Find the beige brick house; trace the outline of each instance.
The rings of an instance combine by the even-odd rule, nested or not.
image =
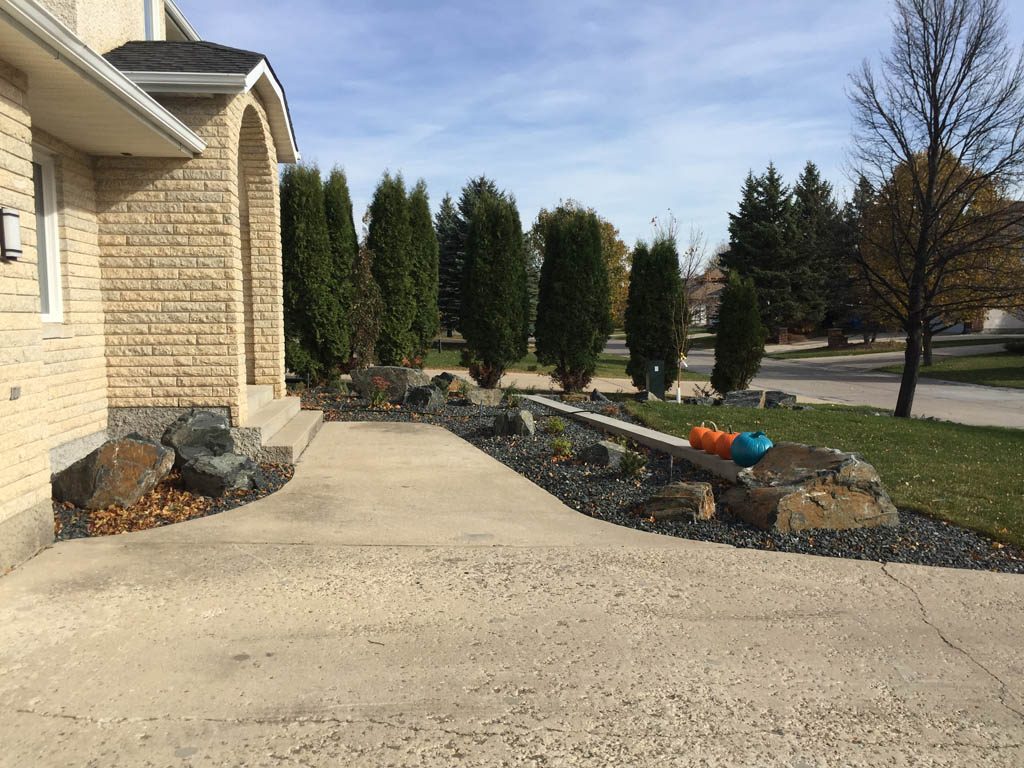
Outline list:
[[[5,233],[0,254],[0,574],[52,540],[50,476],[109,438],[134,431],[156,436],[180,412],[195,405],[229,414],[245,452],[289,459],[300,451],[319,423],[316,416],[299,413],[296,399],[285,398],[277,163],[295,162],[297,151],[283,90],[264,55],[204,42],[170,0],[0,0],[0,199]]]

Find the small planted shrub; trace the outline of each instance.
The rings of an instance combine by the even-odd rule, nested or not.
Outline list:
[[[631,478],[637,477],[646,468],[646,458],[642,455],[633,451],[627,451],[621,460],[619,467],[621,472],[624,477]]]
[[[566,426],[565,422],[561,419],[557,417],[551,417],[546,423],[544,429],[546,433],[557,436],[564,433]]]
[[[389,390],[389,385],[387,380],[382,377],[375,377],[370,381],[373,385],[369,401],[369,407],[374,410],[384,410],[390,405]]]
[[[508,408],[515,409],[520,407],[522,400],[521,394],[514,388],[510,387],[504,391],[504,398]]]
[[[571,441],[562,437],[560,437],[553,440],[551,444],[553,458],[560,459],[568,458],[572,453],[572,445]]]

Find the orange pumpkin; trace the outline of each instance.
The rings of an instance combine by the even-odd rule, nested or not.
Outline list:
[[[717,441],[715,453],[721,458],[727,460],[732,460],[732,442],[741,434],[737,432],[727,432],[721,434]]]
[[[706,454],[715,455],[717,450],[717,443],[719,438],[726,433],[717,429],[707,432],[702,438],[702,449]]]
[[[702,421],[700,426],[693,427],[689,434],[689,442],[691,447],[698,450],[704,450],[704,440],[706,435],[710,434],[713,431],[704,426],[707,422]],[[717,425],[711,422],[713,428],[717,432]]]

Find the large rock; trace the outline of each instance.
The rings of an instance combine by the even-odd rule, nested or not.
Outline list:
[[[431,378],[430,384],[446,393],[450,390],[452,384],[456,381],[457,377],[449,372],[444,372]]]
[[[446,389],[444,392],[433,385],[411,387],[407,392],[403,402],[404,406],[413,410],[431,412],[438,411],[446,405],[447,401]]]
[[[580,455],[580,459],[585,463],[613,468],[618,468],[627,452],[627,448],[610,441],[601,441],[584,449]]]
[[[479,406],[496,407],[500,405],[504,397],[504,392],[499,389],[488,389],[476,387],[470,387],[465,393],[466,399],[471,403]]]
[[[754,408],[791,408],[797,405],[796,396],[779,390],[768,390],[749,389],[730,392],[725,395],[722,404],[728,406]]]
[[[535,434],[535,421],[532,413],[522,410],[501,413],[494,418],[493,427],[495,436],[531,436]]]
[[[403,403],[408,390],[414,387],[430,385],[430,378],[422,370],[394,366],[376,366],[368,368],[353,370],[351,376],[353,385],[363,399],[370,399],[377,390],[386,390],[389,402],[396,404]]]
[[[603,403],[607,403],[611,402],[610,398],[609,398],[597,389],[595,388],[590,394],[590,400],[593,402]]]
[[[715,500],[711,484],[704,482],[676,482],[665,486],[645,504],[646,513],[657,521],[708,520],[715,517]]]
[[[262,488],[265,484],[266,480],[261,468],[249,458],[235,454],[224,454],[218,456],[206,455],[195,458],[182,468],[182,483],[186,490],[196,494],[211,497],[220,497],[230,490],[250,490]]]
[[[227,417],[207,411],[191,410],[181,416],[169,426],[162,435],[161,442],[175,452],[174,465],[180,468],[193,459],[203,455],[217,456],[234,452],[235,446]]]
[[[882,484],[875,468],[856,455],[832,449],[783,442],[776,445],[754,466],[739,472],[737,484],[724,495],[723,501],[733,514],[762,529],[795,532],[814,529],[847,529],[899,524],[898,513]]]
[[[132,506],[164,479],[173,467],[175,455],[173,450],[135,434],[120,439],[108,441],[85,457],[55,475],[52,482],[53,498],[90,510],[104,509],[113,505],[124,507]]]

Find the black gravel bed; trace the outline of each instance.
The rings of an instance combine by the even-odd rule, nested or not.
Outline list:
[[[369,409],[364,400],[316,389],[303,394],[304,407],[323,409],[326,421],[415,422],[441,425],[542,487],[570,507],[588,516],[645,531],[746,548],[883,562],[903,563],[1024,574],[1024,550],[994,541],[972,531],[908,510],[900,510],[899,526],[837,531],[821,530],[792,534],[763,531],[731,517],[719,504],[716,520],[691,522],[654,522],[643,512],[644,503],[669,481],[704,481],[712,484],[718,499],[729,483],[684,461],[676,460],[670,476],[669,457],[633,445],[633,449],[647,458],[646,468],[638,478],[626,478],[617,472],[585,464],[574,459],[553,461],[552,442],[556,436],[545,431],[551,419],[559,419],[566,427],[559,436],[571,441],[574,454],[604,438],[601,434],[537,404],[525,401],[519,406],[535,415],[538,433],[531,437],[494,437],[490,429],[494,418],[504,408],[479,407],[453,400],[439,413],[417,413],[399,407],[381,411]],[[573,402],[578,407],[634,422],[632,418],[615,403]]]
[[[175,471],[136,505],[125,510],[114,508],[93,512],[65,503],[54,501],[55,541],[61,541],[143,530],[210,516],[236,508],[265,497],[281,489],[294,475],[294,464],[261,463],[266,485],[258,490],[235,490],[220,498],[212,498],[189,493],[181,487],[179,474]]]

